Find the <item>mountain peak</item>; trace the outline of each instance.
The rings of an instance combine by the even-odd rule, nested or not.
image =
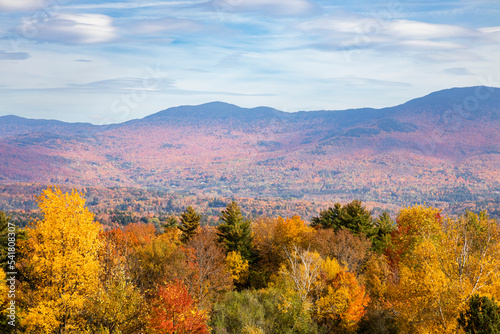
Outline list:
[[[474,109],[480,106],[493,106],[498,107],[500,100],[500,88],[481,86],[474,86],[472,87],[462,87],[446,89],[434,92],[422,97],[411,100],[400,106],[415,108],[416,107],[426,107],[431,106],[434,108],[451,108],[455,105],[461,105],[469,109]]]
[[[228,103],[217,101],[198,105],[187,105],[169,108],[146,117],[142,120],[147,121],[153,120],[158,121],[163,119],[168,120],[181,118],[186,119],[208,120],[213,119],[239,119],[249,121],[249,120],[264,119],[282,116],[287,113],[268,107],[244,108]]]

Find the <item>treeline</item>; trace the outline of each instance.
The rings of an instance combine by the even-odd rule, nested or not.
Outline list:
[[[1,332],[24,333],[342,333],[496,333],[500,330],[500,309],[497,303],[500,293],[500,225],[484,213],[466,212],[458,218],[443,217],[438,209],[417,205],[400,209],[394,222],[386,212],[374,218],[358,199],[342,206],[338,203],[321,212],[308,223],[298,216],[248,219],[234,200],[221,208],[217,226],[202,225],[203,215],[189,205],[181,214],[162,217],[159,230],[151,223],[135,222],[119,228],[105,230],[86,206],[82,194],[75,191],[63,193],[59,188],[48,188],[38,198],[40,216],[28,228],[14,230],[6,214],[0,211],[0,303],[2,307]]]
[[[432,206],[438,206],[444,213],[454,216],[458,216],[464,213],[466,209],[476,212],[487,210],[491,218],[500,218],[499,196],[492,193],[482,196],[486,199],[479,200],[480,195],[474,201],[452,200],[434,202],[427,198],[414,198],[403,200],[397,193],[381,195],[384,199],[377,202],[369,202],[362,192],[355,196],[337,193],[327,197],[315,197],[308,199],[284,198],[269,198],[263,197],[257,198],[229,197],[206,195],[202,192],[186,193],[149,189],[115,187],[111,188],[86,187],[78,189],[85,194],[87,208],[95,214],[95,218],[106,228],[116,228],[135,222],[151,222],[158,228],[167,215],[174,214],[178,215],[184,211],[186,207],[191,206],[199,212],[203,212],[202,225],[217,225],[221,209],[225,207],[232,201],[236,201],[249,219],[255,220],[262,216],[287,216],[300,215],[304,220],[309,221],[322,210],[329,208],[337,202],[347,203],[351,198],[361,197],[365,205],[375,214],[379,214],[385,211],[389,212],[391,217],[395,217],[400,207],[406,205],[396,203],[427,203]],[[34,194],[40,194],[47,186],[40,184],[35,184],[17,183],[19,184],[0,185],[0,209],[6,212],[16,224],[22,227],[27,226],[33,218],[38,218],[39,212]],[[72,191],[68,186],[60,189],[66,191]]]
[[[335,202],[325,201],[310,201],[294,199],[274,198],[247,198],[217,197],[205,195],[201,192],[191,193],[184,193],[149,189],[127,188],[108,188],[86,187],[80,189],[85,195],[87,208],[95,214],[96,219],[107,228],[120,227],[131,222],[137,222],[146,220],[156,218],[162,220],[164,216],[172,213],[179,215],[187,206],[191,206],[203,213],[202,223],[213,225],[217,222],[222,208],[232,201],[236,201],[249,217],[256,218],[263,215],[282,216],[297,214],[306,219],[310,219],[321,210],[331,206]],[[34,194],[40,194],[47,186],[40,184],[20,184],[0,185],[0,209],[9,214],[16,223],[24,227],[38,211],[38,207]],[[61,187],[61,191],[72,191],[67,187]]]

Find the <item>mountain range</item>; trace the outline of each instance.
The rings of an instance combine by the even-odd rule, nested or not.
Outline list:
[[[37,120],[11,116],[0,117],[0,184],[25,183],[58,184],[67,186],[130,187],[165,189],[189,195],[218,196],[298,198],[309,200],[334,200],[343,201],[357,198],[382,205],[421,202],[443,204],[464,201],[497,201],[500,197],[500,88],[479,86],[442,90],[397,106],[380,109],[369,108],[333,111],[328,110],[288,113],[266,107],[248,109],[220,102],[170,108],[144,118],[118,124],[98,126],[86,123],[68,123],[51,120]]]

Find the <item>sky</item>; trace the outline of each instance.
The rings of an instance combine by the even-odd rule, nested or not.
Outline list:
[[[500,0],[353,0],[349,1],[321,0],[189,0],[179,1],[85,0],[0,0],[0,115],[7,115],[99,124],[117,123],[146,116],[170,107],[221,101],[244,107],[268,106],[287,112],[394,106],[441,89],[482,85],[500,87]]]

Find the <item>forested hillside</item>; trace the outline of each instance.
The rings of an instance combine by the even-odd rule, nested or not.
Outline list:
[[[500,308],[496,301],[500,298],[500,225],[485,213],[464,212],[458,217],[450,218],[431,206],[416,205],[399,208],[394,222],[386,212],[374,216],[358,199],[345,204],[336,203],[322,210],[308,222],[299,216],[249,217],[234,200],[219,208],[219,220],[213,227],[202,223],[204,214],[187,205],[180,214],[167,216],[157,227],[150,223],[132,223],[120,228],[105,229],[88,209],[82,194],[75,191],[64,192],[57,188],[47,188],[37,198],[39,214],[30,226],[23,229],[16,228],[4,213],[0,211],[0,282],[2,312],[0,324],[2,332],[23,333],[371,333],[475,333],[486,326],[493,330],[500,330]]]
[[[97,125],[26,119],[10,116],[0,118],[0,183],[7,185],[21,182],[64,185],[68,187],[128,187],[179,192],[184,195],[206,197],[272,198],[299,199],[307,201],[347,201],[355,197],[379,206],[406,205],[424,201],[442,209],[463,202],[480,203],[484,208],[500,199],[500,181],[498,172],[500,165],[500,89],[488,87],[469,87],[440,91],[392,108],[288,113],[265,107],[247,109],[219,102],[168,109],[142,119],[114,125]]]

